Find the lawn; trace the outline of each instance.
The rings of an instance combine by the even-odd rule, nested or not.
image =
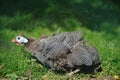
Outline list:
[[[61,73],[52,71],[37,62],[36,59],[32,58],[25,48],[24,46],[18,46],[12,43],[11,41],[14,37],[20,33],[22,33],[26,36],[29,37],[33,37],[37,39],[43,34],[48,35],[48,36],[56,32],[58,28],[60,28],[62,33],[63,32],[67,32],[78,31],[78,30],[82,31],[84,35],[84,39],[86,40],[88,45],[94,46],[98,49],[102,63],[103,72],[95,73],[93,76],[99,77],[100,76],[104,77],[118,75],[120,74],[120,56],[119,58],[120,52],[120,17],[119,6],[116,5],[118,4],[112,4],[112,2],[102,3],[102,1],[96,0],[95,0],[89,4],[91,5],[86,6],[84,6],[90,2],[88,1],[84,1],[80,0],[82,2],[78,2],[82,5],[81,6],[75,5],[77,6],[73,5],[71,7],[66,9],[65,5],[61,7],[62,3],[59,3],[63,1],[58,1],[59,5],[56,1],[57,7],[56,5],[52,5],[44,11],[41,11],[40,16],[39,13],[38,15],[39,10],[35,10],[38,11],[38,12],[32,12],[31,13],[32,9],[25,13],[18,7],[22,6],[20,4],[26,5],[30,5],[32,3],[26,4],[20,3],[16,6],[21,10],[14,11],[17,9],[14,10],[11,6],[13,13],[8,14],[10,12],[6,7],[2,6],[5,10],[2,10],[5,12],[1,12],[0,19],[0,79],[5,78],[9,79],[14,80],[17,78],[19,78],[22,80],[26,79],[24,78],[29,78],[33,80],[37,80],[41,79],[46,80],[65,80],[68,78],[63,74],[67,74],[65,73]],[[78,73],[69,79],[73,79],[76,80],[80,78],[84,78],[89,77],[92,75],[90,74],[82,74]],[[80,13],[77,7],[82,7]],[[44,16],[41,16],[42,12],[44,12]],[[54,8],[60,8],[59,11]],[[67,6],[71,5],[72,4],[67,4]],[[92,6],[91,10],[88,9]],[[67,10],[67,12],[66,13],[63,11]],[[107,4],[104,7],[103,4]],[[77,2],[79,0],[74,0]],[[43,4],[42,7],[44,8]],[[69,11],[72,10],[73,12]],[[65,3],[64,0],[63,3]]]

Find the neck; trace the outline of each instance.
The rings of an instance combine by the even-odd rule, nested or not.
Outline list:
[[[35,51],[37,46],[34,39],[33,38],[29,38],[28,41],[29,42],[25,44],[25,46],[30,53],[31,55],[35,57],[36,55]]]
[[[25,46],[26,48],[30,46],[34,41],[34,39],[32,38],[26,38],[28,39],[28,43],[25,43]]]

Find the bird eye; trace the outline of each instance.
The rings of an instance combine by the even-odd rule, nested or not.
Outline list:
[[[17,37],[18,40],[20,40],[20,37]]]

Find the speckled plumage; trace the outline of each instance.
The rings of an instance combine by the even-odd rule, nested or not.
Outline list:
[[[85,42],[82,37],[82,33],[79,31],[75,32],[67,32],[51,36],[44,38],[36,40],[38,41],[31,41],[30,39],[28,40],[32,42],[27,43],[26,46],[28,50],[31,54],[33,56],[37,58],[43,65],[47,66],[53,70],[62,71],[66,71],[70,69],[75,69],[79,68],[82,69],[83,67],[84,66],[88,68],[92,66],[94,68],[95,65],[95,68],[99,66],[100,66],[101,63],[97,49],[93,47],[89,46],[86,45]]]

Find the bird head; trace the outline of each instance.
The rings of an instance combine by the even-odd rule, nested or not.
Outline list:
[[[23,36],[21,32],[18,36],[15,36],[17,37],[13,39],[12,42],[18,44],[16,45],[27,44],[28,43],[28,39]]]

